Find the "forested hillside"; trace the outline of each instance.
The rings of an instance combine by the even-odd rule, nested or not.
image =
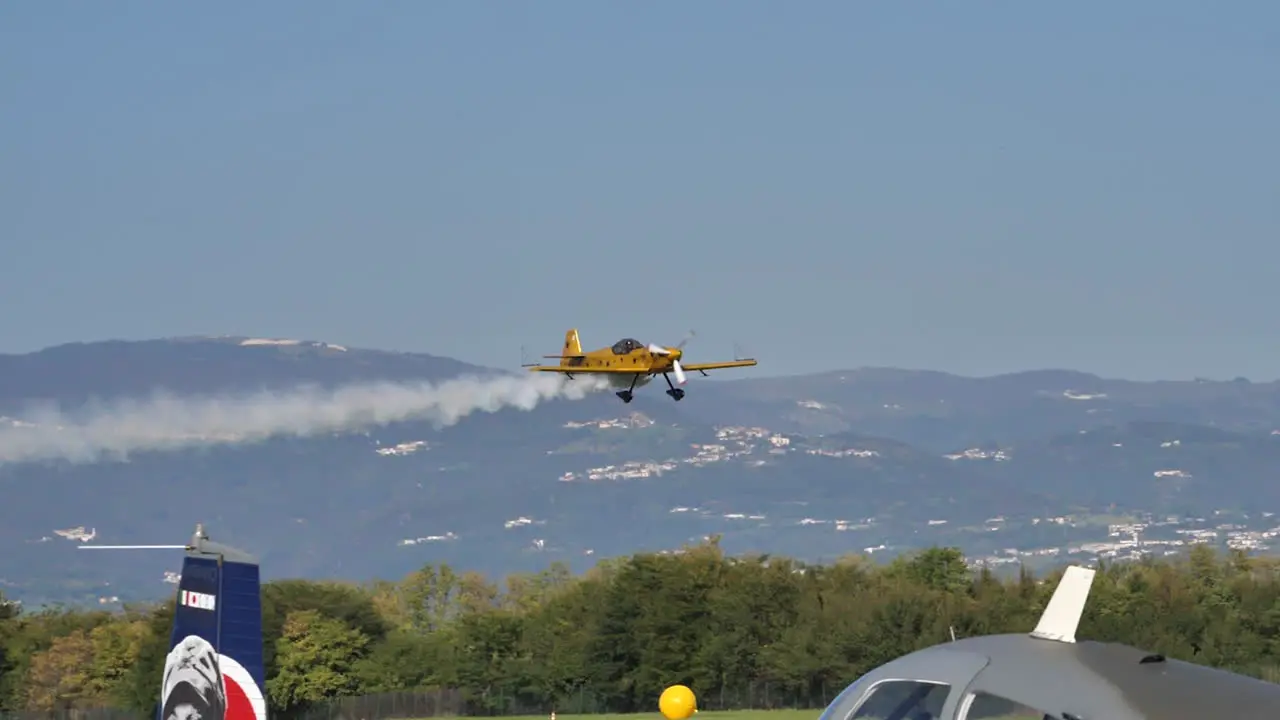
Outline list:
[[[428,565],[402,579],[366,585],[288,580],[263,585],[268,698],[274,715],[295,716],[340,698],[408,690],[436,691],[459,700],[450,709],[474,713],[652,710],[664,685],[686,682],[698,692],[703,707],[820,706],[861,673],[900,654],[957,636],[1030,631],[1057,583],[1057,575],[1038,578],[1026,571],[1010,581],[967,569],[958,550],[936,548],[880,566],[855,557],[827,566],[805,565],[782,557],[727,557],[715,539],[673,554],[643,554],[603,562],[579,577],[556,565],[540,574],[508,577],[499,587],[476,573]],[[1101,566],[1080,631],[1082,638],[1123,642],[1178,658],[1275,680],[1280,669],[1280,562],[1235,553],[1223,557],[1200,545],[1182,559]],[[11,711],[114,707],[148,714],[157,698],[173,607],[129,607],[124,612],[48,610],[26,614],[10,602],[0,623],[0,704]]]

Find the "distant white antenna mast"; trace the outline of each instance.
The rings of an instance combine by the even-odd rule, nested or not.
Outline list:
[[[79,549],[120,550],[153,549],[192,549],[192,546],[186,545],[81,545],[76,547]]]
[[[89,545],[78,545],[76,549],[121,550],[160,549],[175,550],[173,549],[192,551],[196,550],[200,542],[209,538],[204,531],[202,523],[197,523],[196,530],[191,543],[183,545]]]

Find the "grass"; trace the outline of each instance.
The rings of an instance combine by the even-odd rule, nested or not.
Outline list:
[[[815,720],[823,711],[819,709],[803,710],[778,710],[701,711],[691,720]],[[567,720],[659,720],[663,717],[655,710],[651,713],[617,714],[579,714],[557,713],[557,720],[563,716]],[[487,718],[484,720],[550,720],[548,715],[536,715]],[[1023,720],[1022,716],[1000,716],[999,720]],[[1034,716],[1027,716],[1025,720],[1039,720],[1042,716],[1038,714]]]
[[[783,709],[785,710],[743,710],[721,711],[699,711],[691,720],[815,720],[821,713],[822,709],[800,710]],[[656,710],[651,713],[617,714],[579,714],[557,713],[557,720],[562,717],[568,720],[659,720],[663,717]],[[491,720],[550,720],[548,715],[515,716],[496,718]]]

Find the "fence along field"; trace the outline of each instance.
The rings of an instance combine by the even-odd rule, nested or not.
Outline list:
[[[426,693],[392,693],[345,699],[305,713],[302,717],[308,720],[367,720],[371,718],[426,718],[458,714],[463,699],[455,690]],[[690,688],[678,684],[667,687],[657,700],[657,708],[663,720],[690,720],[696,714],[699,719],[714,720],[788,720],[813,719],[821,710],[809,708],[724,709],[722,697],[717,709],[700,708],[697,698]],[[498,702],[489,705],[491,716],[530,720],[556,720],[557,716],[567,716],[575,720],[601,720],[605,718],[654,717],[654,713],[619,713],[581,712],[582,702],[569,704],[578,708],[578,712],[554,710],[547,714],[523,713],[517,705]],[[754,693],[750,693],[747,698],[755,699]],[[768,697],[767,687],[763,694]]]
[[[532,706],[511,697],[488,697],[483,705],[467,703],[458,690],[383,693],[339,699],[305,711],[299,720],[391,720],[396,718],[483,717],[523,718],[549,720],[551,713],[574,720],[597,720],[603,718],[647,717],[659,720],[658,697],[654,699],[652,712],[630,713],[610,713],[603,710],[603,702],[584,691],[551,708]],[[697,720],[814,720],[844,686],[803,695],[781,693],[770,688],[771,683],[748,683],[740,693],[723,692],[697,696]]]
[[[382,695],[381,702],[372,704],[372,714],[357,714],[368,707],[362,704],[367,698],[352,698],[363,702],[351,703],[336,703],[320,708],[315,708],[299,716],[299,720],[426,720],[439,717],[468,717],[444,714],[414,714],[415,701],[406,697],[398,701]],[[0,720],[156,720],[155,716],[131,711],[102,709],[92,710],[65,709],[53,711],[0,713]],[[816,720],[821,710],[780,709],[776,710],[742,710],[698,711],[697,720]],[[650,713],[616,714],[601,713],[573,714],[557,713],[557,720],[656,720],[661,717],[656,710]],[[550,720],[550,714],[533,715],[471,716],[476,717],[502,717],[506,720]]]
[[[462,693],[457,690],[424,690],[373,694],[333,700],[292,715],[295,720],[420,720],[449,717],[500,717],[512,720],[551,720],[551,713],[566,720],[596,720],[636,718],[662,720],[656,698],[652,712],[628,713],[607,713],[584,709],[598,704],[585,695],[561,709],[546,711],[499,698],[478,712],[473,709],[469,712]],[[699,696],[696,720],[814,720],[834,695],[824,692],[802,700],[795,696],[787,696],[796,706],[780,707],[772,701],[783,697],[775,694],[772,699],[767,684],[749,684],[742,694],[717,695],[708,702]],[[0,712],[0,720],[157,720],[153,714],[112,708],[60,708],[37,711]]]

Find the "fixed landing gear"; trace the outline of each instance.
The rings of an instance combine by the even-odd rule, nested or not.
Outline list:
[[[670,388],[665,392],[675,401],[679,401],[685,396],[685,391],[682,389],[674,387],[667,372],[662,374],[667,383]]]
[[[633,392],[641,375],[637,374],[633,376],[630,387],[626,390],[619,391],[615,393],[624,403],[630,403],[633,398]]]
[[[632,402],[634,395],[634,391],[643,376],[639,373],[633,376],[630,386],[627,389],[616,391],[615,395],[625,403]],[[669,389],[664,392],[675,401],[679,401],[686,395],[683,389],[675,387],[667,373],[662,374],[667,383]]]

